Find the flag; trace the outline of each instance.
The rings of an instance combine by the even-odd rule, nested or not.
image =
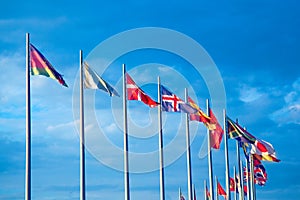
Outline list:
[[[210,127],[215,127],[211,130],[210,131],[210,138],[211,136],[210,142],[211,147],[215,149],[219,149],[220,147],[220,143],[221,143],[224,132],[222,128],[214,114],[212,110],[210,109],[209,108],[210,119],[211,117],[210,123]],[[215,126],[212,126],[213,125]]]
[[[130,77],[128,73],[126,73],[126,79],[127,95],[127,99],[130,100],[136,100],[141,101],[152,108],[158,105],[158,103],[150,98],[142,89],[138,87],[131,77]]]
[[[243,128],[236,123],[232,121],[229,117],[226,117],[226,121],[227,133],[229,138],[238,140],[239,141],[247,143],[254,144],[256,140],[256,138],[249,133]]]
[[[210,199],[211,196],[209,191],[206,185],[206,195],[207,199]]]
[[[251,154],[255,154],[257,159],[266,161],[281,162],[279,161],[281,160],[277,159],[275,150],[271,144],[265,141],[261,140],[256,140],[254,144],[251,145],[251,151],[250,149]]]
[[[247,185],[244,185],[244,195],[247,195],[248,189],[247,190]]]
[[[190,114],[190,119],[191,121],[195,121],[202,122],[208,127],[211,118],[204,113],[190,97],[188,97],[188,101],[191,106],[195,109],[197,110],[197,112],[193,114]]]
[[[85,88],[92,89],[100,89],[106,92],[111,96],[116,95],[114,96],[119,96],[118,92],[111,86],[98,75],[93,69],[89,67],[88,63],[84,62],[84,76],[85,76],[84,80],[84,84]]]
[[[162,111],[171,112],[184,112],[190,114],[197,112],[197,110],[192,107],[188,104],[183,101],[174,94],[169,91],[163,86],[161,84],[161,92],[162,104],[161,102],[162,107]]]
[[[230,191],[233,191],[234,192],[236,188],[236,183],[234,179],[235,178],[231,178],[230,176]]]
[[[185,200],[185,199],[181,191],[181,188],[179,188],[180,194],[179,194],[180,196],[180,200]]]
[[[254,176],[254,180],[255,184],[257,184],[261,186],[264,186],[266,184],[267,178],[267,174],[265,168],[262,164],[260,160],[259,160],[254,157],[253,158],[253,166],[254,166],[253,170]]]
[[[58,73],[51,64],[37,49],[34,45],[30,44],[29,50],[30,54],[30,58],[31,74],[34,75],[43,75],[51,78],[56,80],[61,84],[66,87],[68,87],[61,74]]]
[[[220,195],[224,197],[224,199],[227,199],[227,195],[225,191],[222,187],[218,181],[217,186],[217,191],[218,195]]]

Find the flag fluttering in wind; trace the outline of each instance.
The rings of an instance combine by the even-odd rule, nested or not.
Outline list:
[[[219,149],[220,147],[220,143],[221,143],[224,132],[222,128],[214,114],[211,109],[209,109],[210,119],[211,117],[210,123],[210,127],[214,127],[213,126],[216,128],[211,129],[210,132],[211,139],[210,142],[211,147],[215,149]]]
[[[108,93],[109,93],[110,96],[119,96],[118,92],[95,72],[92,68],[89,67],[88,63],[84,62],[84,76],[85,76],[84,80],[84,84],[85,88],[92,89],[100,89]]]
[[[254,168],[253,170],[254,176],[254,180],[255,184],[262,186],[264,186],[266,184],[267,178],[267,174],[265,168],[262,164],[260,160],[259,160],[254,157],[253,158],[253,164]]]
[[[275,150],[271,144],[265,141],[261,140],[256,140],[254,144],[251,145],[251,148],[250,153],[256,156],[253,156],[260,160],[269,161],[278,162],[281,160],[277,159]]]
[[[232,179],[230,176],[230,191],[235,191],[236,189],[236,183],[233,177]]]
[[[162,111],[171,112],[184,112],[190,114],[196,113],[197,111],[197,110],[179,98],[174,94],[166,89],[165,87],[161,85],[161,99],[162,99],[161,103],[162,107]]]
[[[47,77],[49,77],[56,80],[61,84],[66,87],[68,87],[61,74],[57,72],[51,64],[39,51],[34,45],[30,44],[29,47],[30,54],[30,58],[31,74],[34,75],[43,75]]]
[[[256,138],[249,133],[243,128],[238,124],[236,123],[228,117],[226,117],[227,131],[227,133],[230,139],[235,139],[242,142],[247,143],[254,144],[256,140]]]
[[[227,199],[227,195],[225,191],[222,187],[220,183],[218,181],[217,186],[217,191],[218,195],[225,197],[223,198],[226,199]]]
[[[136,84],[133,80],[129,75],[130,74],[126,73],[126,79],[127,95],[127,99],[130,100],[136,100],[141,101],[147,105],[152,108],[157,106],[158,104],[157,102],[152,99],[139,87]]]
[[[211,196],[209,191],[206,185],[206,198],[209,199],[210,199]]]
[[[188,97],[188,101],[189,103],[193,108],[197,110],[197,112],[192,114],[190,114],[190,119],[191,121],[195,121],[202,122],[209,128],[210,120],[211,118],[204,113],[192,99],[193,98]]]

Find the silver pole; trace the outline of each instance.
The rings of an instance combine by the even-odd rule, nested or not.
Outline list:
[[[226,185],[226,191],[228,198],[228,200],[231,200],[230,189],[230,178],[229,173],[230,175],[229,168],[229,163],[228,148],[228,144],[226,124],[226,111],[224,108],[223,113],[224,121],[224,123],[223,127],[224,125],[223,131],[224,129],[224,136],[225,152],[225,169]]]
[[[247,158],[245,158],[246,164],[246,178],[247,192],[247,199],[250,200],[251,200],[250,190],[249,181],[250,183],[249,174],[249,169],[248,165],[249,167],[249,162]]]
[[[187,164],[187,168],[188,186],[188,199],[191,200],[193,199],[192,188],[192,183],[191,160],[190,143],[189,125],[189,115],[190,114],[186,113],[186,148]],[[189,89],[185,88],[185,102],[188,103],[188,90]]]
[[[125,196],[125,200],[130,200],[129,180],[129,171],[128,154],[128,136],[127,117],[127,94],[126,81],[126,77],[125,72],[126,74],[126,69],[125,64],[122,65],[123,69],[123,101],[124,127],[124,178]]]
[[[204,200],[209,200],[207,199],[206,186],[207,188],[206,184],[206,180],[204,180]]]
[[[79,59],[80,63],[80,200],[84,200],[86,199],[85,190],[85,149],[84,145],[85,145],[84,126],[84,99],[83,80],[83,64],[82,66],[83,61],[82,50],[80,50],[80,56],[79,54],[80,60]]]
[[[25,200],[30,200],[31,198],[31,112],[30,93],[30,51],[29,47],[30,43],[30,38],[29,33],[26,33],[26,137],[26,163],[25,182]]]
[[[213,177],[212,160],[211,143],[210,145],[211,141],[210,142],[211,136],[210,131],[211,130],[207,129],[208,146],[208,161],[209,173],[209,177],[210,191],[211,199],[214,200],[214,190]],[[206,102],[207,108],[207,115],[210,116],[210,108],[209,101],[207,98]]]
[[[237,188],[235,187],[237,187],[236,180],[236,169],[234,165],[233,169],[234,179],[234,200],[237,200],[237,196],[236,198],[237,193],[236,192]]]
[[[243,189],[242,187],[243,179],[241,168],[240,153],[239,144],[237,140],[236,139],[236,143],[237,159],[238,168],[239,180],[240,180],[239,183],[238,188],[239,186],[239,200],[244,200]]]
[[[217,176],[215,176],[216,188],[216,200],[219,200],[218,187],[218,181]]]
[[[250,171],[251,183],[250,181],[251,187],[251,192],[252,200],[256,200],[255,186],[254,179],[254,167],[253,156],[254,155],[250,154]]]
[[[159,140],[159,151],[160,169],[160,200],[165,200],[165,196],[164,179],[164,170],[163,153],[163,143],[162,126],[162,122],[161,99],[160,82],[160,77],[158,77],[158,104],[159,102],[158,109],[158,122]]]

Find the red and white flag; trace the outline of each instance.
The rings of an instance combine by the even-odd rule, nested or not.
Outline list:
[[[138,87],[131,77],[126,72],[126,81],[127,95],[127,99],[130,100],[136,100],[141,101],[147,105],[152,108],[157,106],[158,104],[157,102],[153,100],[146,94],[145,93],[142,89]]]

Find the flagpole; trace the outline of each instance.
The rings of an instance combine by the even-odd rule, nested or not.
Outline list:
[[[196,193],[195,188],[195,184],[193,184],[193,200],[196,200]]]
[[[237,188],[236,184],[237,186],[236,181],[236,169],[234,165],[233,169],[234,181],[234,200],[237,200],[236,195],[237,194],[236,191],[237,189],[236,186]]]
[[[30,88],[30,51],[29,47],[30,43],[30,37],[29,33],[26,33],[26,137],[26,161],[25,184],[25,200],[30,200],[31,198],[31,117]]]
[[[243,176],[243,172],[242,174],[243,170],[242,167],[243,169],[242,160],[240,160],[240,167],[241,175],[240,173],[241,182],[240,180],[241,186],[241,193],[240,191],[242,199],[243,200],[244,200],[244,187]]]
[[[207,193],[206,188],[207,188],[206,184],[206,180],[204,180],[204,200],[208,200],[207,197]]]
[[[178,193],[179,200],[181,200],[181,188],[179,186],[179,195]]]
[[[160,77],[158,77],[158,113],[158,122],[159,140],[159,151],[160,169],[160,200],[165,200],[165,196],[164,179],[164,171],[163,154],[163,143],[162,126],[162,121],[161,98]]]
[[[250,190],[251,192],[249,183],[250,182],[249,173],[249,162],[247,158],[245,158],[246,164],[246,177],[247,191],[247,199],[250,200],[251,200],[251,196],[250,193],[251,195]]]
[[[250,179],[251,177],[250,181],[251,179],[250,185],[251,183],[251,192],[252,200],[256,200],[255,188],[254,179],[254,170],[253,155],[251,154],[249,155],[250,161]]]
[[[123,69],[123,101],[124,127],[124,178],[125,196],[125,200],[130,200],[129,180],[129,172],[128,155],[128,136],[127,117],[127,98],[126,79],[126,75],[125,77],[126,69],[125,64],[122,65]]]
[[[84,145],[85,145],[84,126],[84,98],[83,81],[84,77],[83,73],[83,64],[82,66],[83,61],[82,50],[80,50],[79,60],[80,64],[80,200],[85,200],[86,196],[85,191],[85,149]]]
[[[242,184],[243,186],[243,179],[241,167],[240,153],[239,142],[240,141],[236,140],[236,145],[237,161],[238,166],[239,180],[240,178],[239,185],[239,200],[244,200],[244,195],[243,188]],[[236,120],[237,125],[238,124],[238,120]]]
[[[230,200],[231,200],[230,189],[230,178],[229,173],[230,175],[229,168],[229,163],[228,148],[228,144],[226,123],[226,111],[224,108],[223,112],[224,122],[224,136],[225,152],[225,171],[226,183],[226,187],[227,199]]]
[[[191,200],[192,200],[193,196],[192,191],[192,179],[191,164],[191,160],[190,143],[189,125],[189,115],[190,114],[186,113],[186,149],[187,163],[188,187],[188,199]],[[185,102],[188,103],[188,90],[189,89],[185,88]]]
[[[215,176],[216,188],[216,200],[219,200],[218,187],[218,181],[217,176]]]
[[[210,131],[211,130],[207,129],[208,151],[208,161],[209,173],[209,177],[210,191],[211,199],[214,200],[214,190],[213,177],[212,160],[211,143],[210,145],[211,141],[210,142],[211,138]],[[207,115],[210,116],[210,108],[209,101],[207,98],[206,102],[207,108]]]

